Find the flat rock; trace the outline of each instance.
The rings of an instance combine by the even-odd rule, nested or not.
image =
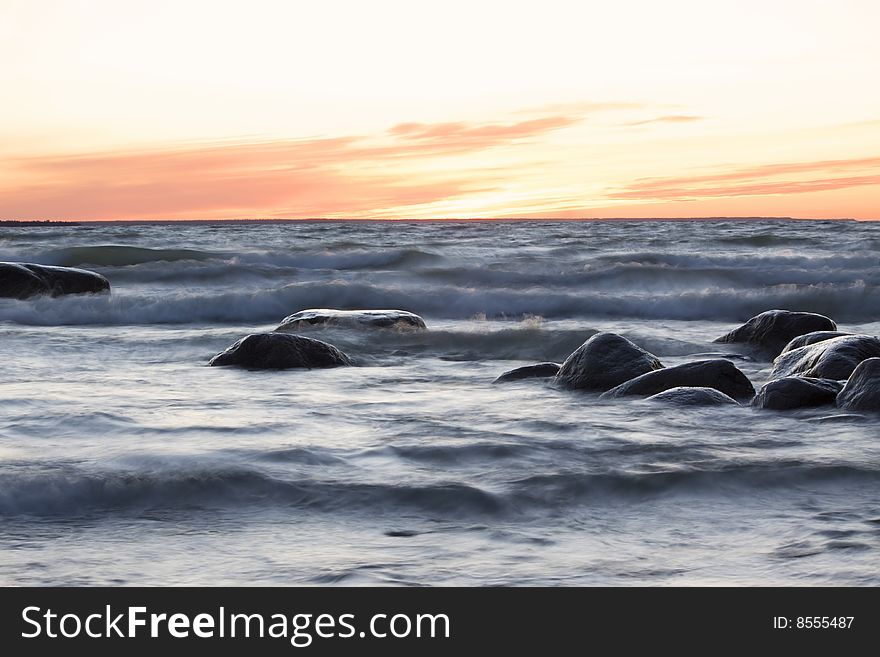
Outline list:
[[[560,364],[549,362],[520,367],[505,372],[496,378],[493,383],[511,382],[531,378],[544,378],[556,376],[560,369]]]
[[[94,272],[76,268],[51,266],[23,263],[0,262],[0,297],[19,299],[25,299],[37,296],[50,296],[54,297],[73,294],[96,293],[106,293],[110,291],[109,281],[104,277]]]
[[[849,333],[837,331],[815,331],[797,337],[791,340],[783,349],[780,355],[801,347],[814,344],[837,337],[853,335]]]
[[[844,335],[794,349],[778,356],[774,362],[774,367],[769,378],[773,380],[791,376],[798,376],[821,379],[847,380],[859,364],[866,359],[880,356],[880,338],[864,335]]]
[[[778,309],[763,312],[751,318],[743,325],[716,339],[715,342],[724,343],[744,343],[750,345],[771,356],[777,355],[793,339],[804,334],[819,331],[836,331],[837,327],[834,321],[827,317],[816,313],[787,311]]]
[[[236,366],[253,369],[323,368],[354,365],[353,361],[336,347],[320,340],[284,333],[264,333],[247,335],[219,354],[213,357],[208,364],[212,366]]]
[[[735,399],[713,388],[707,387],[692,387],[678,386],[648,397],[646,401],[653,401],[669,403],[685,406],[741,405]]]
[[[803,377],[785,377],[771,381],[762,387],[752,402],[752,406],[763,409],[778,410],[784,410],[831,405],[835,403],[838,394],[843,387],[843,382],[831,379],[822,379]]]
[[[614,398],[626,396],[638,396],[647,397],[677,387],[713,388],[736,400],[743,401],[750,401],[755,393],[754,387],[744,373],[728,360],[720,359],[712,359],[693,362],[646,373],[621,384],[603,394],[601,398]]]
[[[861,362],[856,368],[837,397],[837,404],[839,408],[852,411],[880,411],[880,358],[872,357]]]
[[[555,378],[556,383],[564,388],[588,390],[600,392],[608,390],[622,383],[645,373],[664,368],[657,357],[641,348],[622,336],[607,332],[601,332],[592,336],[570,355],[562,364]]]
[[[390,309],[366,310],[307,309],[293,314],[285,318],[275,331],[282,332],[293,332],[316,326],[338,326],[352,328],[376,328],[402,330],[423,330],[427,328],[424,319],[417,315],[407,311]]]

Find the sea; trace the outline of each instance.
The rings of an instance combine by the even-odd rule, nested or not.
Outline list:
[[[761,311],[775,308],[826,314],[844,331],[880,334],[880,224],[849,221],[716,220],[708,221],[560,221],[60,223],[0,227],[0,260],[87,268],[109,278],[113,294],[0,301],[0,585],[466,585],[561,586],[880,585],[880,418],[824,408],[780,412],[741,407],[683,407],[636,399],[600,400],[593,394],[556,388],[550,378],[492,384],[506,370],[543,361],[559,362],[597,331],[618,332],[671,365],[720,355],[731,359],[759,388],[773,364],[715,339]],[[315,326],[301,333],[334,344],[355,360],[357,366],[318,370],[259,371],[206,365],[210,358],[247,334],[273,330],[288,314],[311,308],[408,310],[424,317],[429,329],[421,332]]]

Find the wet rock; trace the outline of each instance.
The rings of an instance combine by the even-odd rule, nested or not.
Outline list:
[[[780,355],[801,347],[818,343],[832,338],[844,336],[853,334],[837,331],[815,331],[797,337],[791,340],[782,351]]]
[[[640,375],[663,368],[662,364],[657,357],[641,348],[625,338],[614,333],[600,332],[588,339],[565,360],[555,378],[555,382],[562,387],[602,392]]]
[[[677,387],[700,387],[713,388],[738,401],[750,401],[755,393],[754,387],[745,374],[729,361],[721,359],[713,359],[689,363],[646,373],[621,384],[603,394],[601,398],[614,398],[626,396],[650,396]]]
[[[848,379],[859,364],[866,359],[880,356],[880,338],[864,335],[844,335],[794,349],[778,356],[774,362],[774,367],[769,378],[774,380],[790,376],[799,376],[812,378],[842,380]]]
[[[547,362],[516,368],[503,373],[492,382],[494,383],[511,382],[531,378],[541,378],[554,377],[559,371],[561,366],[556,363]]]
[[[0,297],[22,299],[45,295],[56,297],[64,295],[91,293],[106,293],[110,291],[110,284],[106,278],[97,273],[77,268],[48,266],[23,263],[15,263],[1,262],[0,267]]]
[[[221,353],[213,357],[208,364],[212,366],[236,366],[254,369],[324,368],[353,365],[352,360],[337,348],[325,342],[306,337],[283,333],[263,333],[249,335],[238,341]]]
[[[829,405],[833,405],[844,384],[839,381],[828,379],[822,379],[803,377],[784,377],[770,382],[763,386],[752,402],[752,406],[763,409],[778,410],[784,410]]]
[[[338,326],[352,328],[376,328],[402,330],[423,330],[427,328],[424,319],[413,313],[401,310],[388,309],[374,310],[306,309],[293,314],[285,318],[275,331],[282,332],[293,332],[316,326]]]
[[[690,387],[678,386],[648,397],[646,401],[654,401],[670,403],[685,406],[700,406],[735,405],[739,406],[739,402],[727,395],[713,388],[707,387]]]
[[[825,316],[807,312],[795,312],[784,310],[769,310],[749,319],[745,324],[716,339],[715,342],[724,343],[743,343],[753,346],[765,354],[775,356],[794,338],[809,333],[819,331],[836,331],[837,327],[834,321]]]
[[[841,409],[853,411],[880,411],[880,358],[874,357],[862,361],[856,368],[837,397],[837,404]]]

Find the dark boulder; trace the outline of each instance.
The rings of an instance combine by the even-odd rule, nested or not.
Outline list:
[[[556,363],[546,362],[517,368],[505,372],[496,378],[493,383],[511,382],[531,378],[541,378],[554,377],[559,371],[561,366]]]
[[[786,410],[798,408],[814,407],[834,404],[838,394],[844,385],[837,380],[800,377],[785,377],[770,382],[763,386],[752,402],[752,406],[763,409],[778,410]]]
[[[837,331],[815,331],[797,337],[791,340],[781,351],[780,355],[801,347],[818,343],[832,338],[844,336],[853,334]]]
[[[110,284],[106,278],[97,273],[76,268],[48,266],[32,264],[2,262],[0,266],[0,297],[20,299],[25,299],[36,296],[47,295],[55,297],[64,295],[90,293],[105,293],[110,291]]]
[[[727,395],[713,388],[707,387],[690,387],[678,386],[648,397],[647,401],[665,402],[683,406],[702,406],[735,405],[739,406],[739,402]]]
[[[862,361],[856,368],[837,397],[837,405],[843,409],[853,411],[880,411],[880,358],[874,357]]]
[[[324,368],[353,365],[352,360],[333,345],[315,339],[284,333],[264,333],[249,335],[241,339],[221,353],[213,357],[208,364],[212,366],[236,366],[255,369]]]
[[[628,380],[664,367],[657,357],[641,348],[625,338],[614,333],[600,332],[588,339],[565,360],[555,378],[555,382],[560,386],[571,389],[580,389],[600,392],[608,390]]]
[[[626,396],[650,396],[677,387],[702,387],[713,388],[738,401],[750,401],[755,393],[754,387],[745,374],[729,361],[721,359],[713,359],[693,362],[646,373],[621,384],[603,394],[601,398],[614,398]]]
[[[19,299],[25,299],[30,297],[49,293],[46,283],[33,272],[24,266],[16,263],[0,263],[0,297]]]
[[[306,309],[293,314],[285,318],[275,331],[282,332],[293,332],[316,326],[338,326],[350,328],[380,328],[400,330],[423,330],[427,328],[424,319],[417,315],[407,311],[390,309],[370,310]]]
[[[724,343],[744,343],[752,346],[767,355],[776,356],[793,339],[804,334],[819,331],[836,331],[837,327],[834,321],[825,316],[813,313],[782,310],[769,310],[749,319],[746,323],[723,336],[716,339],[715,342]]]
[[[794,349],[778,356],[774,362],[774,367],[769,378],[773,380],[791,376],[799,376],[812,378],[842,380],[848,379],[859,363],[869,358],[880,357],[880,338],[864,335],[844,335]]]

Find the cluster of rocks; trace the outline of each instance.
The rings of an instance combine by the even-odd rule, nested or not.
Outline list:
[[[880,337],[840,332],[832,319],[815,313],[769,310],[750,319],[714,342],[744,345],[758,356],[774,360],[769,380],[756,392],[750,379],[725,357],[701,360],[665,368],[659,358],[620,335],[603,331],[592,336],[560,364],[548,362],[517,368],[497,377],[495,384],[534,378],[551,378],[561,388],[597,392],[602,399],[637,397],[683,405],[749,404],[756,408],[782,410],[829,405],[852,411],[880,411]],[[306,309],[286,317],[273,332],[247,335],[208,361],[211,366],[236,366],[255,369],[320,368],[355,365],[354,360],[330,343],[296,334],[315,326],[405,331],[427,330],[424,319],[406,310],[362,310]],[[106,278],[88,270],[23,263],[0,262],[0,297],[20,299],[44,296],[109,293],[110,285]]]
[[[427,329],[425,321],[417,315],[403,310],[359,310],[307,309],[286,317],[273,332],[253,334],[244,337],[210,360],[209,366],[236,366],[251,369],[261,369],[324,368],[355,365],[354,360],[336,347],[326,342],[293,333],[315,327],[343,327],[347,328],[410,331]]]
[[[773,366],[768,382],[756,392],[752,381],[729,360],[722,358],[701,360],[666,368],[658,358],[622,336],[604,332],[593,335],[561,364],[541,363],[505,372],[494,381],[499,383],[538,377],[552,378],[555,385],[568,389],[591,391],[606,399],[636,397],[685,405],[749,404],[756,408],[782,410],[830,405],[853,411],[880,410],[880,337],[839,332],[834,321],[827,317],[812,313],[770,310],[753,317],[744,324],[716,340],[720,343],[741,344],[758,356],[773,358]]]
[[[81,294],[110,293],[110,282],[103,276],[94,272],[76,268],[51,266],[25,263],[0,262],[0,297],[21,300],[39,296],[47,296],[56,297],[64,295]]]

